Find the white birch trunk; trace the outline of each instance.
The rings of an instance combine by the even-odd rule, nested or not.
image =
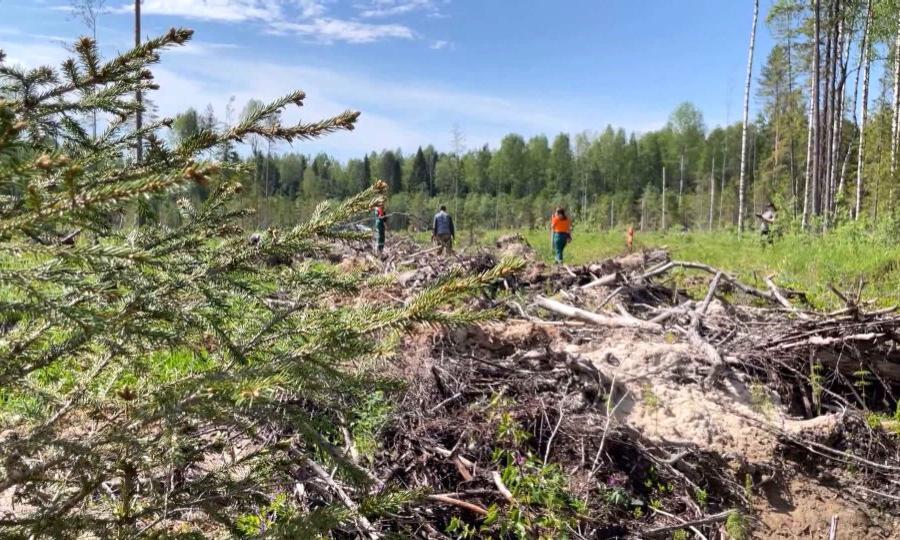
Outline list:
[[[821,136],[820,132],[821,124],[820,104],[821,60],[821,6],[819,0],[814,0],[815,19],[814,34],[814,59],[812,69],[813,74],[811,98],[812,102],[811,125],[811,145],[810,152],[812,165],[810,169],[809,186],[809,213],[817,214],[819,210],[821,151]]]
[[[808,115],[808,138],[806,160],[804,190],[802,220],[802,227],[805,231],[808,225],[809,214],[812,162],[813,164],[813,147],[814,129],[813,131],[814,120],[813,93],[811,92]]]
[[[710,180],[710,197],[709,201],[708,224],[708,230],[712,230],[713,226],[714,213],[715,199],[715,154],[713,154],[712,161]]]
[[[900,137],[900,13],[898,13],[898,27],[895,41],[893,83],[893,122],[892,127],[891,150],[890,154],[891,158],[890,166],[891,180],[894,180],[897,164],[897,155],[898,137]]]
[[[847,72],[850,60],[853,36],[852,28],[848,35],[845,48],[846,54],[842,68],[842,75],[843,81],[841,89],[841,103],[843,104],[847,93],[846,88],[846,83],[848,76]],[[849,144],[841,162],[841,165],[837,191],[838,195],[843,194],[846,183],[846,172],[853,144]],[[857,73],[854,88],[854,93],[852,109],[853,113],[854,124],[858,129],[858,118],[857,114],[858,104],[860,64],[857,68]],[[843,140],[843,117],[839,129],[839,140]],[[865,29],[862,40],[865,41]]]
[[[726,177],[727,153],[727,133],[726,138],[725,150],[723,150],[723,155],[722,170],[719,197],[718,220],[718,225],[721,229],[723,224],[724,200]]]
[[[830,204],[826,214],[826,227],[836,211],[837,199],[840,192],[838,185],[838,155],[840,151],[841,131],[844,108],[844,78],[846,65],[843,61],[845,43],[843,18],[838,25],[834,76],[837,86],[835,90],[834,103],[832,114],[832,136],[830,157],[829,200]],[[841,74],[837,73],[840,68]]]
[[[645,226],[645,206],[646,190],[644,194],[641,198],[641,207],[640,228],[640,232],[644,232]]]
[[[867,0],[866,20],[862,45],[863,51],[862,65],[864,70],[863,83],[862,109],[861,118],[859,126],[859,138],[857,162],[857,170],[856,187],[854,211],[854,219],[858,221],[861,210],[861,205],[863,189],[864,156],[865,148],[865,131],[867,120],[870,71],[869,45],[868,36],[871,14],[872,11],[871,0]]]
[[[739,181],[738,212],[738,231],[743,233],[744,223],[744,209],[747,147],[747,131],[749,115],[749,107],[750,91],[752,79],[752,67],[759,8],[759,0],[754,0],[754,12],[749,45],[747,72],[744,97],[742,134],[741,160]]]
[[[666,228],[666,170],[664,166],[662,172],[662,210],[661,228],[664,232]]]

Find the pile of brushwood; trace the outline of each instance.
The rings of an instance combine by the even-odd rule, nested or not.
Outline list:
[[[825,486],[850,505],[872,511],[871,536],[889,538],[897,525],[878,521],[900,504],[900,448],[896,395],[900,387],[900,318],[894,309],[868,309],[859,289],[852,294],[834,290],[846,307],[826,314],[809,308],[803,293],[778,287],[770,275],[761,289],[702,263],[671,260],[665,250],[653,250],[579,267],[547,267],[534,260],[470,304],[473,310],[502,307],[506,316],[502,322],[465,328],[426,328],[406,339],[390,373],[407,381],[380,433],[379,449],[365,459],[377,483],[421,493],[420,502],[346,534],[374,537],[390,532],[425,538],[465,537],[574,538],[767,538],[779,531],[766,530],[757,501],[790,496],[788,478],[801,477]],[[655,381],[698,390],[711,401],[745,400],[748,413],[734,411],[739,423],[771,439],[771,455],[750,456],[718,446],[671,440],[631,424],[626,408],[660,409],[646,389]],[[476,250],[447,259],[406,240],[394,239],[385,259],[367,258],[369,269],[396,277],[393,302],[446,273],[489,268],[497,251]],[[654,370],[627,378],[616,366],[623,361],[607,350],[599,360],[587,352],[611,340],[627,351],[644,343],[656,343],[665,351]],[[834,515],[821,518],[826,531],[846,533]],[[654,423],[677,423],[677,419],[658,412]]]

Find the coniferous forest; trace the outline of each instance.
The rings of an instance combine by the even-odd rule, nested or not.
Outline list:
[[[259,224],[285,223],[310,214],[318,200],[343,198],[382,178],[389,184],[392,229],[420,228],[440,202],[447,204],[464,227],[495,228],[543,227],[552,206],[567,206],[579,221],[601,229],[631,224],[642,229],[683,228],[692,230],[729,228],[738,226],[742,162],[744,167],[744,216],[751,216],[771,200],[794,227],[820,231],[849,220],[893,219],[900,186],[898,175],[898,35],[897,6],[894,0],[819,2],[780,0],[761,18],[778,40],[764,59],[760,77],[752,81],[749,98],[758,114],[749,118],[745,141],[740,119],[727,126],[708,125],[701,110],[688,101],[678,106],[660,130],[633,134],[615,126],[599,126],[592,131],[524,136],[510,132],[496,147],[466,143],[464,132],[448,128],[447,141],[424,141],[415,152],[384,148],[343,162],[324,154],[276,153],[264,141],[250,141],[250,154],[240,155],[231,147],[221,149],[222,158],[247,162],[247,200],[259,210]],[[179,141],[220,123],[212,106],[202,112],[190,109],[177,117],[170,136]],[[244,115],[260,105],[252,101],[244,107]]]

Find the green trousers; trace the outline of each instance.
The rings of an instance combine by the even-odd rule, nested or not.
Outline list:
[[[385,227],[382,223],[382,225],[376,226],[375,231],[376,229],[376,238],[377,250],[379,253],[382,252],[385,244]]]
[[[567,243],[567,235],[562,233],[554,232],[553,235],[553,244],[555,259],[555,263],[563,263],[563,254],[565,247]]]

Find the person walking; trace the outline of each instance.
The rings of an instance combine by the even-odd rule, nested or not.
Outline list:
[[[374,227],[376,244],[376,248],[378,255],[382,255],[383,253],[385,243],[386,223],[386,216],[383,202],[376,205],[374,212]]]
[[[563,260],[563,253],[566,246],[571,240],[571,219],[567,216],[564,208],[558,207],[551,219],[551,245],[554,251],[555,259],[555,264],[562,264]]]
[[[764,242],[772,243],[771,227],[775,222],[777,209],[773,203],[769,202],[762,213],[755,214],[760,221],[760,235]]]
[[[455,235],[455,231],[452,217],[446,212],[446,206],[442,205],[438,213],[436,213],[433,220],[432,241],[436,240],[439,246],[439,254],[453,255],[453,242]]]

